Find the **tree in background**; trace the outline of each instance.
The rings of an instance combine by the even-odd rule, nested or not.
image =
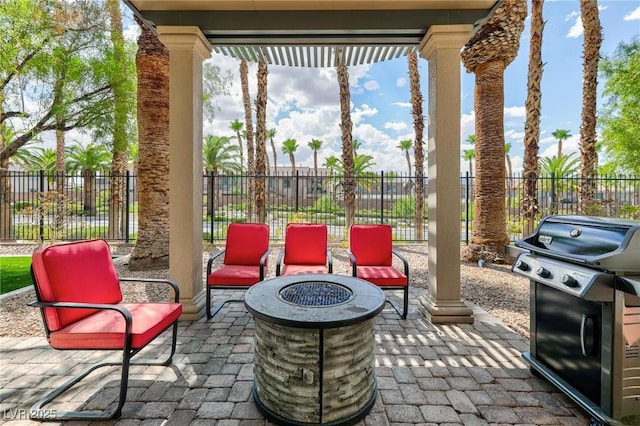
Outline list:
[[[236,138],[239,146],[240,162],[243,169],[244,169],[244,150],[242,140],[242,131],[245,124],[236,118],[235,120],[231,122],[230,128],[236,133]]]
[[[420,89],[420,78],[418,68],[418,59],[416,51],[411,51],[408,55],[408,61],[412,109],[412,114],[414,126],[415,143],[414,144],[414,157],[416,181],[415,194],[416,200],[415,207],[416,239],[423,240],[424,236],[423,226],[424,222],[424,146],[423,137],[424,131],[423,98]],[[410,171],[410,162],[408,164]]]
[[[314,174],[313,185],[313,191],[314,195],[317,195],[318,187],[317,188],[318,165],[318,151],[322,148],[323,140],[313,139],[307,145],[312,149],[313,153]]]
[[[596,189],[597,157],[596,145],[597,103],[597,82],[598,66],[602,41],[602,29],[600,24],[597,0],[580,0],[581,16],[584,30],[583,49],[583,75],[582,112],[581,117],[580,140],[581,165],[580,170],[579,207],[582,214],[595,214],[596,202]]]
[[[552,131],[552,136],[558,141],[557,150],[557,157],[560,158],[563,154],[563,141],[566,140],[572,136],[571,132],[570,130],[562,129],[556,129],[553,133]]]
[[[136,19],[141,29],[141,33],[138,39],[138,51],[136,57],[137,82],[138,151],[139,155],[137,185],[139,197],[138,202],[138,235],[129,262],[129,269],[135,270],[151,269],[169,266],[169,173],[169,52],[153,32],[143,23]]]
[[[224,70],[210,60],[205,60],[202,67],[203,77],[203,116],[205,120],[213,121],[217,112],[220,108],[217,103],[217,96],[230,95],[230,87],[232,86],[233,76],[231,70],[228,69]]]
[[[266,223],[267,214],[266,207],[266,197],[265,178],[261,178],[266,175],[266,162],[267,158],[266,149],[266,137],[267,133],[266,124],[267,86],[268,69],[267,64],[259,61],[257,73],[256,121],[256,153],[257,157],[256,166],[256,175],[262,177],[256,180],[256,210],[258,223]]]
[[[271,147],[273,156],[273,174],[277,176],[277,151],[273,137],[274,138],[277,132],[276,128],[271,128],[266,131],[266,138],[268,138],[270,142]]]
[[[475,158],[475,149],[473,148],[463,150],[462,156],[464,160],[468,162],[468,167],[469,175],[473,177],[473,161]],[[476,139],[476,135],[469,135],[465,142],[471,145],[475,145]]]
[[[542,93],[540,89],[543,71],[542,53],[542,41],[544,25],[543,14],[543,8],[544,0],[532,0],[532,5],[530,31],[530,43],[527,88],[524,146],[523,173],[524,184],[523,197],[520,204],[525,223],[523,231],[524,235],[530,235],[534,230],[536,217],[539,211],[537,194],[538,172],[538,159],[540,128],[540,117]]]
[[[246,127],[245,136],[247,151],[247,164],[248,186],[247,213],[250,222],[254,222],[255,208],[255,177],[256,171],[255,162],[256,154],[254,144],[254,138],[252,112],[251,105],[248,81],[248,66],[246,60],[243,59],[240,64],[240,75]]]
[[[85,146],[77,142],[68,148],[67,161],[67,170],[74,172],[81,172],[83,179],[83,210],[85,214],[92,216],[96,215],[97,211],[96,202],[96,184],[95,180],[97,172],[105,172],[110,168],[111,155],[104,145],[90,143]]]
[[[475,150],[476,162],[475,199],[472,234],[469,244],[463,252],[463,259],[476,262],[480,259],[490,262],[500,262],[511,261],[505,257],[504,245],[510,241],[506,231],[506,214],[504,206],[505,183],[504,144],[504,71],[517,55],[521,34],[524,28],[524,21],[527,15],[527,0],[508,0],[500,4],[481,29],[474,34],[464,47],[461,54],[463,63],[468,72],[475,72],[475,133],[476,137]]]
[[[125,177],[128,165],[128,146],[134,142],[129,135],[133,134],[131,122],[135,107],[134,57],[132,52],[127,51],[123,34],[122,17],[120,6],[120,0],[107,0],[106,5],[110,19],[110,33],[112,54],[110,70],[110,83],[113,92],[112,119],[108,120],[113,126],[111,144],[112,156],[110,177],[109,206],[109,237],[116,239],[122,238],[126,229],[127,216],[125,210],[126,181]]]
[[[401,140],[397,146],[400,150],[404,152],[406,161],[407,162],[408,172],[408,176],[411,176],[412,171],[410,154],[409,153],[411,149],[413,146],[413,141],[410,139],[406,140]]]
[[[574,153],[567,155],[540,158],[540,173],[542,178],[541,182],[542,190],[546,192],[550,200],[551,210],[548,214],[557,214],[559,209],[557,192],[571,192],[576,189],[572,187],[572,180],[566,179],[578,172],[580,159]]]
[[[292,171],[292,176],[295,176],[296,173],[295,154],[299,146],[296,139],[290,138],[283,142],[282,150],[284,154],[288,154],[291,163]]]
[[[614,169],[619,171],[640,174],[640,119],[640,61],[640,37],[636,36],[629,44],[621,43],[611,57],[604,58],[600,64],[600,72],[605,79],[603,93],[606,101],[600,115],[600,123],[602,130],[603,148]]]
[[[62,133],[77,128],[89,128],[103,122],[111,104],[113,93],[110,89],[108,52],[110,52],[105,35],[108,29],[104,17],[104,11],[94,2],[85,0],[52,2],[45,0],[9,0],[0,2],[0,124],[0,130],[11,128],[11,133],[3,131],[0,140],[0,170],[5,170],[11,157],[21,148],[44,132],[52,130],[58,132],[59,141],[63,140]],[[0,238],[10,238],[13,233],[10,193],[10,181],[0,176],[0,216],[5,217],[0,228]],[[12,139],[4,138],[10,134]]]
[[[344,62],[344,51],[339,47],[336,55],[338,59],[337,75],[339,90],[341,116],[340,125],[342,137],[342,165],[344,174],[342,183],[344,199],[346,226],[347,231],[355,221],[355,194],[354,161],[355,151],[357,144],[355,144],[352,135],[352,123],[350,109],[350,96],[348,70]]]
[[[242,173],[242,167],[237,161],[239,148],[236,144],[232,144],[231,140],[227,137],[221,136],[214,136],[209,134],[204,136],[203,147],[203,167],[204,171],[207,176],[212,175],[214,181],[207,179],[207,202],[206,207],[208,216],[213,214],[213,200],[220,198],[220,180],[215,178],[221,173],[225,174]],[[214,185],[215,187],[215,198],[214,195]]]

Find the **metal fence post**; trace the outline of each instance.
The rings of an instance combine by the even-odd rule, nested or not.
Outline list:
[[[299,170],[296,170],[295,183],[295,211],[298,212],[299,208]]]
[[[209,242],[213,245],[214,235],[214,225],[215,219],[214,221],[215,215],[215,191],[214,172],[212,169],[210,177],[210,188],[207,189],[207,193],[212,195],[211,196],[209,201],[211,214],[210,227],[210,235]]]
[[[384,189],[385,191],[384,182],[384,171],[381,171],[381,182],[380,189],[381,187],[380,200],[380,223],[383,224],[384,222]]]
[[[130,172],[131,171],[127,170],[125,180],[126,180],[125,185],[126,190],[125,199],[125,213],[124,211],[125,219],[125,242],[128,243],[130,242],[130,227],[129,223],[130,219],[130,202],[131,204],[130,196],[131,186],[130,188],[131,180]]]
[[[45,188],[45,173],[44,169],[40,169],[39,173],[39,177],[40,183],[39,181],[40,196],[38,200],[38,205],[39,203],[38,210],[40,211],[39,224],[39,234],[40,242],[44,242],[44,221],[43,200]]]
[[[465,242],[468,246],[469,240],[469,216],[470,210],[469,206],[470,198],[470,176],[468,170],[465,173]]]

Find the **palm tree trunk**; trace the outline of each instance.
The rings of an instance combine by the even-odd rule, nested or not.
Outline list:
[[[504,101],[504,65],[502,61],[491,60],[476,66],[476,89],[475,100],[476,122],[476,171],[477,175],[475,197],[476,203],[470,247],[472,252],[481,253],[480,257],[484,257],[488,261],[496,261],[504,257],[504,245],[509,241],[506,232],[506,218],[504,204],[505,183],[504,142],[504,125],[503,121]]]
[[[419,241],[424,240],[424,151],[423,144],[424,122],[423,109],[422,105],[423,99],[420,89],[420,79],[418,69],[418,60],[416,52],[411,52],[408,57],[411,94],[412,112],[414,127],[415,139],[414,144],[414,157],[416,182],[415,189],[415,213],[416,239]],[[411,175],[411,168],[409,156],[407,151],[407,158],[409,173]]]
[[[543,15],[543,8],[544,0],[532,0],[532,5],[528,78],[528,87],[527,92],[524,149],[523,178],[524,182],[523,195],[521,206],[522,215],[525,221],[523,235],[530,235],[534,231],[536,217],[539,211],[537,195],[537,187],[539,170],[538,165],[539,138],[540,134],[541,84],[543,70],[542,53],[542,39],[544,26]]]
[[[119,0],[108,0],[106,6],[109,12],[111,37],[115,66],[120,72],[116,72],[116,79],[111,82],[114,98],[114,121],[111,171],[110,169],[109,213],[108,234],[110,238],[121,239],[124,235],[126,216],[124,211],[125,181],[128,159],[128,141],[126,128],[128,111],[128,98],[133,94],[126,91],[126,81],[122,81],[123,69],[126,65],[126,58]]]
[[[260,62],[258,65],[257,83],[256,116],[256,175],[261,177],[256,180],[255,190],[257,222],[266,223],[267,216],[266,211],[266,193],[265,189],[266,157],[266,116],[267,94],[267,63]]]
[[[248,172],[248,191],[247,210],[249,221],[254,221],[255,211],[255,206],[254,206],[256,186],[255,177],[256,172],[255,168],[255,155],[253,133],[252,115],[248,81],[248,68],[246,60],[242,60],[240,66],[240,73],[244,107],[245,113],[246,137]]]
[[[352,139],[352,124],[350,112],[350,95],[347,66],[341,62],[337,68],[337,73],[340,95],[341,119],[342,145],[343,181],[343,186],[345,209],[346,228],[348,229],[355,221],[355,189],[354,166],[354,157]],[[343,55],[341,50],[338,55]]]
[[[133,270],[151,269],[169,266],[169,182],[167,178],[169,171],[169,53],[165,46],[158,40],[157,36],[139,21],[142,30],[138,43],[138,50],[136,58],[138,81],[138,122],[139,142],[138,189],[139,193],[138,226],[138,237],[130,258],[129,268]]]
[[[597,88],[597,78],[600,49],[602,42],[602,29],[600,24],[597,0],[580,0],[584,34],[583,75],[583,95],[580,137],[581,167],[581,175],[579,191],[579,206],[582,214],[596,214],[596,185],[595,181],[597,158],[596,146]]]

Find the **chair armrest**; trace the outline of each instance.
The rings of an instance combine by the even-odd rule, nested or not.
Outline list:
[[[355,277],[357,276],[357,262],[355,257],[352,252],[348,249],[346,251],[349,257],[351,265],[352,265],[352,276]]]
[[[84,309],[113,310],[118,312],[125,318],[125,332],[129,341],[127,344],[130,346],[130,340],[132,324],[132,317],[129,310],[119,305],[111,304],[84,303],[78,302],[47,302],[35,301],[28,303],[28,306],[42,308],[67,308]]]
[[[268,248],[262,256],[260,260],[259,267],[259,273],[260,281],[264,281],[264,268],[267,263],[268,257],[271,250],[271,248]]]
[[[210,257],[207,263],[207,278],[211,273],[212,269],[212,265],[214,261],[224,253],[225,253],[226,250],[224,249],[215,254]]]
[[[405,277],[406,275],[408,279],[409,273],[409,268],[407,259],[399,253],[396,249],[392,249],[392,254],[399,258],[403,263]]]
[[[170,279],[150,278],[123,277],[119,277],[119,281],[124,282],[136,282],[147,283],[162,284],[166,284],[173,288],[174,294],[174,300],[176,303],[179,302],[180,292],[178,284]]]
[[[276,276],[280,276],[281,266],[284,256],[285,252],[284,248],[281,250],[277,259],[276,268]]]
[[[333,273],[333,268],[332,253],[330,248],[327,248],[327,255],[328,269],[328,273]]]

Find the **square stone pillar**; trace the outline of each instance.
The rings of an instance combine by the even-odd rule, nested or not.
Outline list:
[[[198,27],[188,26],[159,26],[157,29],[160,41],[168,48],[170,57],[170,116],[169,120],[170,158],[169,177],[170,278],[179,284],[183,311],[182,320],[198,320],[204,313],[203,252],[203,210],[202,206],[203,184],[202,145],[203,133],[202,91],[202,62],[210,56],[210,45]]]
[[[460,270],[460,167],[461,61],[460,52],[462,47],[470,38],[472,25],[437,25],[430,28],[420,46],[420,55],[428,61],[428,115],[429,119],[428,134],[428,251],[429,287],[428,294],[419,299],[419,310],[433,323],[473,323],[473,313],[461,299]]]

